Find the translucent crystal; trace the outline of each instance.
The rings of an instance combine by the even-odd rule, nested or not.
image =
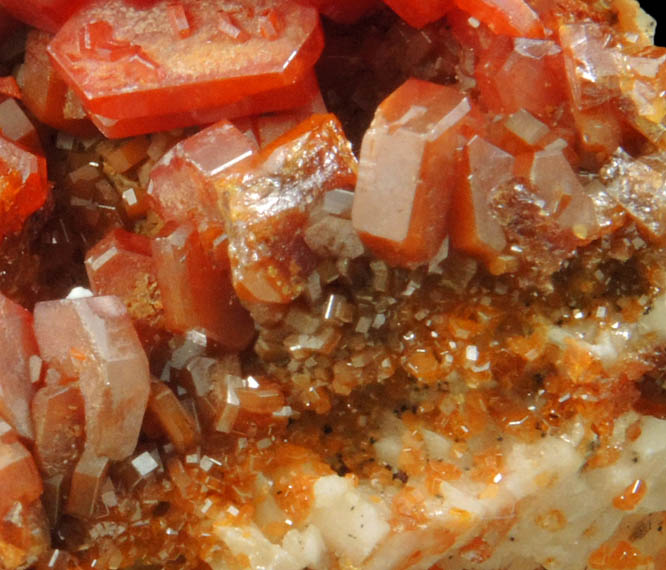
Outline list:
[[[332,115],[314,115],[216,183],[219,202],[225,214],[230,240],[229,248],[235,289],[242,299],[272,303],[287,303],[302,292],[307,276],[315,267],[316,257],[304,241],[303,234],[308,209],[312,207],[316,199],[332,188],[351,188],[355,184],[356,160],[337,120]]]
[[[47,197],[48,187],[46,172],[46,162],[44,158],[30,152],[21,146],[9,140],[0,134],[0,237],[16,231],[20,228],[27,217],[43,205]]]
[[[65,509],[67,513],[82,518],[89,518],[93,515],[104,482],[106,478],[110,463],[108,458],[98,456],[90,450],[86,449],[79,460],[73,472],[69,494]]]
[[[393,264],[413,266],[426,262],[437,252],[448,231],[447,221],[455,179],[447,174],[455,169],[460,133],[469,119],[472,108],[469,100],[456,89],[417,80],[408,80],[379,106],[372,124],[364,137],[361,153],[358,179],[352,213],[353,224],[366,245],[377,254]]]
[[[153,206],[164,220],[171,220],[181,223],[188,221],[197,225],[203,222],[216,222],[224,224],[217,206],[212,185],[215,178],[223,174],[226,169],[254,154],[257,148],[253,140],[249,138],[227,121],[222,121],[203,130],[177,144],[163,156],[151,171],[148,192]]]
[[[181,226],[175,228],[166,235],[152,241],[152,246],[157,281],[160,291],[166,327],[173,331],[184,332],[190,329],[199,329],[227,349],[238,350],[245,348],[254,336],[254,324],[248,313],[240,304],[233,289],[228,271],[217,265],[202,245],[199,235],[191,226]]]
[[[55,128],[80,136],[90,136],[97,132],[88,119],[79,99],[54,68],[46,49],[53,36],[49,33],[35,30],[30,30],[27,35],[24,62],[19,74],[22,90],[22,99],[27,108],[42,122]]]
[[[61,28],[48,48],[58,68],[81,96],[87,109],[110,119],[138,118],[193,111],[236,102],[243,97],[287,85],[299,79],[312,65],[321,51],[322,39],[315,9],[297,4],[269,0],[262,2],[262,8],[275,10],[282,25],[275,38],[264,38],[255,20],[247,15],[253,13],[255,5],[245,0],[237,6],[223,0],[204,2],[185,0],[180,2],[187,14],[192,33],[174,37],[168,0],[139,4],[121,0],[90,2]],[[220,32],[220,26],[232,13],[237,19],[235,26],[244,39]],[[268,54],[260,63],[254,58],[256,53]],[[139,28],[134,24],[138,19],[144,23]]]
[[[0,414],[23,438],[34,439],[33,425],[30,410],[30,403],[34,393],[30,370],[30,359],[39,352],[32,328],[32,318],[29,312],[0,293],[0,348],[0,369],[2,369],[2,379],[0,383]]]
[[[474,136],[465,146],[463,164],[463,180],[457,191],[452,208],[455,214],[452,218],[452,242],[453,246],[474,255],[485,256],[492,256],[502,251],[506,244],[504,233],[500,225],[494,218],[489,208],[489,195],[495,187],[511,179],[514,161],[512,156],[478,136]]]
[[[154,381],[151,385],[151,394],[148,404],[148,409],[156,419],[177,451],[183,453],[195,446],[199,439],[199,434],[196,430],[196,425],[193,419],[179,401],[174,393],[166,384]]]
[[[35,454],[41,471],[48,477],[59,475],[70,475],[82,450],[85,439],[85,432],[84,405],[81,393],[77,385],[74,383],[66,385],[47,385],[38,390],[32,402],[32,409],[35,420]]]
[[[35,332],[42,356],[51,365],[67,378],[78,378],[85,406],[86,446],[97,456],[120,460],[130,455],[135,448],[148,398],[150,381],[147,359],[126,309],[120,298],[107,296],[70,300],[39,302],[35,308]]]

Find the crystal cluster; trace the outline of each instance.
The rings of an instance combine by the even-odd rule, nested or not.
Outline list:
[[[666,386],[664,375],[666,336],[666,194],[666,49],[653,45],[654,23],[633,0],[593,3],[580,0],[301,0],[81,0],[76,2],[0,1],[0,569],[58,570],[141,568],[319,570],[338,568],[610,570],[624,568],[659,570],[666,558]]]

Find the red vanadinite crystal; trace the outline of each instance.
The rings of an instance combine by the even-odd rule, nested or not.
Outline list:
[[[279,303],[289,302],[302,292],[305,278],[316,264],[316,256],[305,243],[303,233],[308,211],[327,190],[353,187],[356,176],[356,160],[337,120],[332,115],[314,115],[266,147],[257,155],[233,169],[216,183],[220,207],[224,211],[229,235],[234,285],[240,297],[246,300]]]
[[[30,403],[34,392],[33,383],[39,377],[39,364],[38,349],[32,329],[32,316],[27,310],[0,294],[0,351],[0,368],[2,372],[2,379],[0,383],[0,416],[8,421],[11,426],[24,438],[31,440],[34,436],[30,408]],[[37,367],[37,378],[33,378],[35,363]]]
[[[105,136],[113,138],[126,137],[149,132],[160,131],[194,125],[205,125],[225,119],[232,119],[257,114],[286,110],[300,107],[309,103],[318,92],[317,82],[313,72],[308,70],[303,78],[289,85],[245,96],[238,101],[208,108],[149,116],[117,119],[90,112],[89,116],[95,125]]]
[[[185,37],[174,32],[169,15],[172,3],[165,0],[142,4],[121,0],[92,2],[74,15],[60,30],[48,48],[58,68],[82,99],[87,110],[110,120],[139,119],[205,110],[237,102],[245,97],[284,87],[303,79],[322,51],[322,37],[316,10],[283,0],[264,0],[260,2],[230,2],[226,0],[181,1],[192,32]],[[269,14],[278,24],[274,34],[264,35],[260,25],[261,14]],[[141,28],[134,25],[137,20],[143,21]]]
[[[400,17],[412,26],[420,28],[429,23],[439,19],[455,6],[454,0],[422,0],[418,2],[414,2],[410,0],[384,0],[386,4],[392,8]]]
[[[201,131],[176,145],[164,155],[151,171],[148,192],[153,207],[163,219],[183,223],[189,222],[198,227],[202,224],[216,224],[223,227],[224,221],[218,207],[213,185],[216,178],[223,177],[226,170],[253,155],[258,149],[255,141],[248,137],[227,121],[223,121]]]
[[[89,136],[95,133],[95,129],[88,119],[79,99],[55,70],[46,50],[48,44],[54,36],[46,32],[31,30],[27,35],[25,59],[19,75],[24,104],[40,121],[55,128],[81,136]]]
[[[203,246],[198,232],[192,226],[184,225],[168,229],[163,236],[152,241],[152,249],[156,271],[156,278],[160,291],[166,329],[178,332],[184,332],[190,329],[199,329],[226,349],[241,350],[249,344],[254,335],[254,324],[248,313],[240,304],[233,289],[228,267],[222,267]]]
[[[105,296],[79,299],[42,302],[35,306],[35,332],[42,357],[67,379],[78,379],[85,406],[86,446],[96,455],[118,460],[124,459],[134,451],[148,399],[150,381],[147,358],[125,307],[118,297]]]
[[[16,231],[20,228],[27,217],[41,207],[46,199],[48,188],[46,173],[46,161],[43,157],[35,155],[24,148],[0,135],[0,236]]]
[[[364,137],[360,160],[359,176],[352,213],[354,226],[367,246],[393,264],[415,266],[426,262],[436,254],[448,232],[448,220],[451,197],[457,182],[456,177],[442,174],[456,172],[457,154],[462,134],[475,125],[471,101],[455,88],[410,79],[381,104],[369,129]]]

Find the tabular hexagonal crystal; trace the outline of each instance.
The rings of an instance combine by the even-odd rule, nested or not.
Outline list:
[[[165,318],[165,325],[169,330],[184,332],[190,329],[199,329],[228,350],[239,350],[245,348],[254,336],[254,324],[248,313],[240,304],[234,292],[228,271],[216,265],[209,253],[204,250],[198,233],[191,226],[178,226],[167,234],[152,241],[152,248],[155,264],[157,281],[160,291]]]
[[[0,135],[0,237],[18,230],[28,216],[42,206],[46,198],[48,189],[45,159],[30,152]]]
[[[35,306],[35,332],[43,358],[66,378],[78,378],[85,405],[86,433],[86,446],[97,455],[120,461],[131,454],[135,448],[148,398],[150,379],[147,360],[124,304],[118,297],[106,296],[43,302]]]
[[[30,403],[34,390],[31,380],[30,367],[30,357],[38,353],[38,349],[32,329],[32,318],[29,312],[0,293],[0,367],[2,374],[0,381],[0,415],[22,436],[29,439],[33,439],[33,428],[30,410]]]
[[[125,0],[97,0],[78,11],[60,30],[50,45],[49,50],[60,70],[82,98],[87,109],[110,119],[148,117],[210,108],[236,102],[245,96],[289,85],[299,79],[312,67],[322,49],[322,39],[316,11],[312,8],[283,0],[238,1],[222,0],[182,0],[176,3],[183,7],[190,29],[189,33],[183,34],[178,26],[173,27],[173,2],[165,0],[141,4]]]
[[[456,163],[463,130],[469,121],[472,108],[468,99],[456,89],[413,79],[406,82],[380,105],[362,143],[358,180],[352,212],[352,220],[364,243],[377,254],[393,264],[412,266],[428,261],[438,251],[448,231],[447,221],[452,191],[456,184]]]

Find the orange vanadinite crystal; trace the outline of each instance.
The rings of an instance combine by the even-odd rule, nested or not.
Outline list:
[[[12,75],[8,76],[0,77],[0,97],[4,96],[11,97],[19,99],[21,98],[21,92],[17,82],[15,78]]]
[[[128,137],[144,133],[173,129],[193,125],[207,125],[225,119],[233,119],[250,115],[293,109],[308,104],[318,92],[317,82],[313,71],[308,71],[303,78],[288,85],[245,96],[237,101],[203,109],[138,117],[116,119],[95,113],[90,113],[90,118],[98,129],[106,136],[112,138]]]
[[[59,475],[66,476],[70,475],[83,448],[85,438],[84,427],[84,406],[80,390],[76,382],[63,385],[57,384],[48,384],[37,391],[32,402],[32,410],[35,421],[35,457],[41,472],[47,477],[51,477]]]
[[[510,180],[514,161],[512,156],[478,136],[474,136],[464,148],[463,171],[455,197],[453,208],[456,214],[451,216],[451,236],[453,246],[474,255],[487,258],[499,253],[506,247],[506,240],[502,228],[492,216],[488,208],[489,194],[499,184]]]
[[[511,36],[527,38],[543,38],[544,30],[538,15],[525,0],[455,0],[458,7],[485,24],[496,33]]]
[[[0,565],[4,568],[21,568],[30,566],[48,546],[48,532],[44,512],[40,500],[43,488],[42,482],[30,452],[19,441],[7,442],[0,441],[0,516],[2,520],[0,527]]]
[[[471,102],[457,89],[417,80],[409,80],[393,93],[379,106],[372,124],[364,137],[361,153],[358,182],[354,198],[352,221],[365,244],[377,254],[394,264],[405,266],[415,266],[429,260],[439,249],[448,232],[448,218],[452,195],[457,182],[455,173],[462,132],[474,122]]]
[[[0,368],[2,372],[2,378],[0,382],[0,417],[4,418],[22,437],[31,440],[34,435],[30,408],[30,404],[34,391],[30,365],[30,358],[39,353],[32,329],[32,316],[27,310],[0,294],[0,357]]]
[[[240,297],[250,301],[288,303],[302,292],[307,274],[315,268],[316,256],[304,241],[304,228],[308,218],[308,210],[329,190],[353,187],[356,177],[356,160],[337,120],[331,115],[315,115],[275,141],[250,160],[244,162],[216,183],[220,207],[225,213],[229,236],[234,285]]]
[[[151,392],[148,404],[148,409],[176,449],[180,453],[184,453],[194,447],[199,441],[199,434],[196,428],[195,421],[183,406],[174,393],[166,384],[154,380],[151,384]]]
[[[150,381],[147,359],[126,309],[118,297],[106,296],[77,299],[41,302],[35,306],[35,331],[42,358],[65,377],[78,379],[85,406],[86,445],[94,454],[120,460],[130,455],[135,448],[148,398]]]
[[[32,153],[20,146],[0,135],[0,236],[19,230],[28,216],[42,206],[46,199],[48,189],[45,159]]]
[[[147,192],[153,207],[164,220],[180,223],[190,222],[197,227],[205,223],[223,226],[224,222],[222,215],[217,206],[213,185],[215,179],[224,176],[225,171],[254,154],[258,149],[255,141],[240,131],[227,121],[221,121],[180,142],[164,155],[151,171]]]
[[[87,110],[112,120],[148,117],[207,109],[236,102],[247,96],[287,86],[303,78],[319,56],[323,44],[316,11],[301,4],[279,0],[233,2],[225,0],[181,0],[191,31],[186,37],[173,29],[169,15],[171,2],[136,3],[125,0],[92,2],[79,11],[62,27],[49,46],[49,51],[59,69],[81,97]],[[261,19],[269,16],[279,24],[273,35],[262,35]],[[141,20],[143,25],[136,27],[135,22]]]
[[[593,552],[588,559],[589,566],[594,570],[632,570],[646,567],[646,565],[652,563],[652,558],[644,556],[641,552],[630,543],[623,540],[614,545],[605,544]]]
[[[143,326],[160,326],[162,319],[161,303],[157,289],[155,264],[152,258],[151,242],[149,238],[120,229],[114,229],[86,253],[85,265],[91,288],[96,295],[116,295],[122,299],[136,324]]]
[[[55,70],[46,50],[48,44],[52,38],[52,34],[35,30],[31,30],[28,34],[26,42],[26,51],[23,65],[20,70],[19,77],[24,103],[29,110],[42,122],[53,127],[81,136],[89,136],[95,133],[95,129],[87,118],[79,99]]]
[[[188,224],[168,229],[163,236],[152,241],[152,251],[155,264],[157,283],[160,291],[166,328],[173,331],[184,332],[190,329],[199,329],[225,348],[231,350],[241,350],[249,345],[254,335],[254,324],[247,311],[241,306],[232,286],[228,268],[220,266],[203,245],[197,231]]]
[[[639,478],[624,489],[622,493],[613,499],[613,506],[620,510],[629,511],[635,509],[642,500],[647,492],[647,483]]]
[[[454,0],[422,0],[418,2],[414,2],[410,0],[385,0],[385,3],[391,7],[400,17],[412,26],[419,28],[444,16],[450,9],[454,7]]]

